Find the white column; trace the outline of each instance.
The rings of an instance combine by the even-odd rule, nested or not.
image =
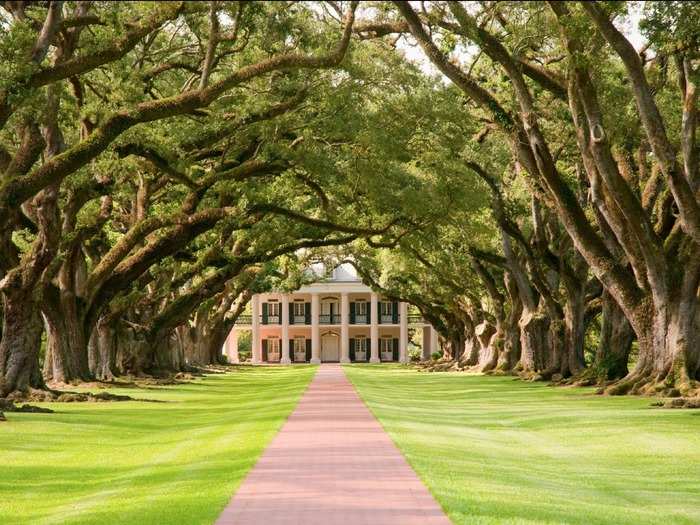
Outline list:
[[[259,294],[254,294],[251,300],[252,322],[251,350],[252,360],[253,363],[262,363],[262,351],[260,335],[260,316],[261,312],[260,305],[260,298]]]
[[[341,307],[340,311],[341,319],[341,354],[340,363],[350,363],[349,352],[349,298],[348,293],[341,293]]]
[[[379,327],[378,318],[379,320],[378,299],[376,292],[371,294],[370,312],[371,316],[370,323],[370,330],[371,348],[370,363],[380,363],[379,354]]]
[[[438,342],[438,334],[434,327],[433,328],[431,324],[430,329],[430,348],[431,354],[437,352],[441,351],[440,350]]]
[[[226,341],[226,353],[228,358],[228,362],[233,364],[237,364],[241,361],[239,360],[238,345],[238,333],[236,328],[234,327],[231,331]]]
[[[407,306],[406,302],[399,302],[399,309],[400,332],[399,345],[399,360],[402,364],[408,362],[407,346],[408,340]]]
[[[313,293],[311,299],[311,323],[312,345],[312,354],[311,363],[316,364],[320,364],[320,329],[319,325],[320,305],[319,295],[317,293]]]
[[[289,294],[282,294],[281,306],[282,312],[281,311],[282,322],[281,339],[282,337],[281,346],[281,357],[280,364],[290,364],[291,362],[290,356],[289,335]]]

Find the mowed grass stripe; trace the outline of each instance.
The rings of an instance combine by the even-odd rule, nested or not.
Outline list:
[[[649,398],[596,396],[591,388],[562,388],[498,377],[461,374],[420,373],[401,366],[350,365],[344,369],[362,397],[454,522],[462,524],[700,524],[700,411],[653,409]]]
[[[0,426],[0,524],[210,524],[215,520],[239,484],[296,405],[316,370],[313,366],[247,368],[225,375],[212,375],[192,383],[148,389],[114,389],[110,392],[168,402],[164,403],[135,402],[60,404],[47,405],[56,410],[55,414],[9,414],[9,422]]]

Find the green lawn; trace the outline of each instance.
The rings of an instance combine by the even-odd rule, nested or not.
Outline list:
[[[4,525],[19,524],[212,524],[242,479],[292,410],[313,375],[315,367],[240,368],[236,373],[209,376],[193,383],[150,389],[111,390],[136,397],[164,400],[168,403],[125,402],[60,404],[47,405],[56,410],[56,414],[6,414],[8,422],[0,424],[0,523]]]
[[[555,388],[508,378],[458,374],[420,373],[401,367],[354,365],[344,367],[360,394],[405,456],[455,523],[482,524],[534,523],[621,524],[700,524],[700,411],[653,409],[648,398],[595,396],[589,388]]]

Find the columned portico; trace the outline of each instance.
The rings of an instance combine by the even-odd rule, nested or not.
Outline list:
[[[281,346],[282,352],[280,363],[283,364],[291,364],[289,340],[289,295],[283,293],[281,302],[282,334]]]
[[[320,364],[320,328],[319,324],[320,306],[319,293],[312,293],[311,298],[311,343],[312,353],[311,364]]]
[[[380,363],[379,354],[379,339],[378,320],[379,316],[378,301],[378,297],[376,293],[371,293],[370,300],[370,354],[370,363]]]

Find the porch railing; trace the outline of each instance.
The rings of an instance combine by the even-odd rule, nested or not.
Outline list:
[[[338,313],[333,315],[319,315],[319,324],[341,324],[341,317]],[[407,314],[407,322],[410,324],[427,324],[427,321],[419,314]],[[235,325],[252,325],[252,315],[242,314],[236,320]],[[354,324],[369,324],[370,320],[367,315],[356,315]],[[311,323],[307,323],[305,317],[299,316],[294,316],[292,324],[297,325],[305,325]],[[393,324],[392,316],[381,316],[380,320],[380,324]],[[275,316],[269,316],[267,324],[279,324],[279,318]],[[397,321],[400,322],[400,315]]]

